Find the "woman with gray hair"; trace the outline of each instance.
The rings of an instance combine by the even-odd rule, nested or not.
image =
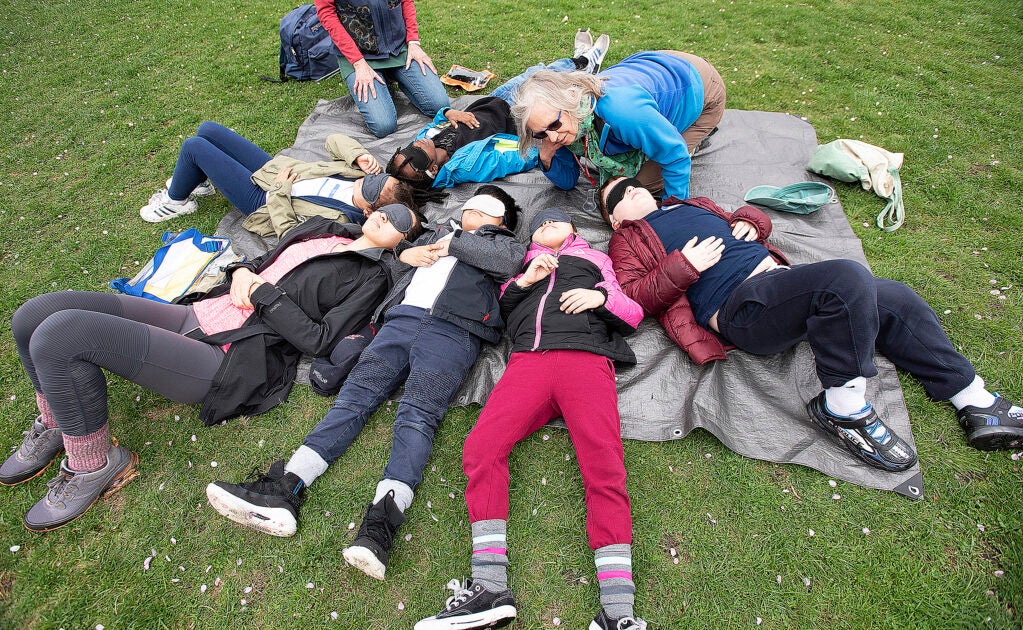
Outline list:
[[[635,177],[651,190],[685,199],[689,196],[690,158],[702,141],[711,134],[722,117],[725,105],[725,87],[718,72],[706,60],[690,54],[673,51],[647,51],[637,53],[595,76],[582,72],[561,72],[539,71],[528,78],[518,90],[512,111],[521,137],[520,150],[525,152],[538,145],[541,169],[557,187],[568,190],[575,186],[581,169],[589,181],[597,186],[616,176]],[[595,170],[583,165],[579,158],[586,158]]]

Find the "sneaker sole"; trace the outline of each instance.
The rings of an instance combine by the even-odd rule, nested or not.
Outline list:
[[[975,449],[988,451],[1018,448],[1023,447],[1023,428],[1000,426],[985,426],[973,430],[968,436],[968,444]]]
[[[36,478],[43,474],[53,463],[61,451],[58,452],[53,459],[37,471],[26,477],[22,478],[9,478],[6,480],[0,480],[0,485],[8,487],[16,486]]]
[[[297,523],[294,517],[287,509],[255,506],[237,497],[211,482],[206,488],[206,492],[209,503],[219,514],[240,525],[277,537],[291,537],[297,532]]]
[[[27,530],[36,533],[43,533],[53,531],[69,524],[80,518],[86,514],[96,502],[113,494],[118,491],[131,481],[140,476],[137,469],[141,459],[138,454],[132,451],[130,454],[129,463],[112,481],[110,486],[93,500],[81,513],[73,518],[59,524],[47,527],[35,528],[31,527],[23,521],[23,527]]]
[[[367,548],[359,546],[352,546],[344,549],[342,553],[344,558],[348,563],[372,578],[383,581],[385,578],[386,566]]]
[[[840,445],[848,452],[864,463],[876,469],[888,472],[902,472],[910,468],[918,462],[916,456],[909,463],[902,465],[896,465],[876,457],[862,450],[857,442],[847,436],[843,430],[833,426],[817,417],[812,409],[812,401],[806,407],[810,420],[816,428],[830,437]]]
[[[517,611],[514,606],[505,605],[479,613],[450,617],[441,619],[431,618],[422,620],[414,626],[414,630],[467,630],[475,628],[499,628],[509,625],[516,617]]]

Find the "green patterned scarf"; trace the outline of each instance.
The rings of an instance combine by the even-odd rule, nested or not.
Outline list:
[[[607,181],[616,177],[635,177],[646,159],[642,152],[635,149],[612,156],[603,154],[598,148],[600,139],[593,123],[594,115],[593,112],[580,121],[580,134],[576,141],[568,147],[573,154],[585,157],[596,166],[599,177],[598,187],[603,185]]]

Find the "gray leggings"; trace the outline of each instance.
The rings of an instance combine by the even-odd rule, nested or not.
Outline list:
[[[104,369],[178,402],[192,404],[200,402],[209,390],[213,379],[225,355],[221,348],[188,338],[182,334],[198,326],[191,306],[164,304],[132,296],[77,291],[44,294],[28,300],[12,316],[12,329],[20,359],[36,390],[44,395],[62,432],[72,436],[85,436],[102,428],[108,421],[106,379]]]

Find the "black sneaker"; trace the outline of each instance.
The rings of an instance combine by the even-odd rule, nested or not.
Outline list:
[[[414,625],[414,630],[440,630],[453,629],[464,630],[476,628],[498,628],[509,624],[516,616],[517,612],[513,595],[510,589],[494,592],[487,590],[480,584],[474,584],[471,579],[461,583],[457,580],[451,580],[446,587],[456,592],[453,596],[448,598],[444,610],[434,616],[423,619]]]
[[[646,630],[647,624],[643,619],[626,616],[618,619],[612,618],[602,608],[589,626],[589,630]]]
[[[867,465],[890,472],[905,471],[917,462],[917,456],[911,447],[882,422],[873,409],[864,418],[854,419],[835,416],[826,409],[825,400],[825,392],[821,393],[806,405],[811,420],[817,428],[837,439],[839,443]]]
[[[205,488],[209,502],[217,512],[238,524],[249,527],[270,535],[283,537],[292,536],[296,533],[298,511],[303,501],[304,484],[298,476],[284,470],[284,460],[278,460],[272,464],[267,474],[261,474],[255,469],[247,478],[253,480],[237,484],[218,482],[211,483]]]
[[[384,581],[386,568],[396,532],[405,519],[403,512],[399,509],[394,500],[393,489],[376,503],[369,504],[367,511],[353,544],[343,550],[343,556],[346,561],[371,577]]]
[[[958,420],[966,432],[969,446],[982,450],[993,450],[1023,447],[1023,412],[1006,399],[996,394],[996,400],[992,406],[985,408],[966,406],[957,412]]]

